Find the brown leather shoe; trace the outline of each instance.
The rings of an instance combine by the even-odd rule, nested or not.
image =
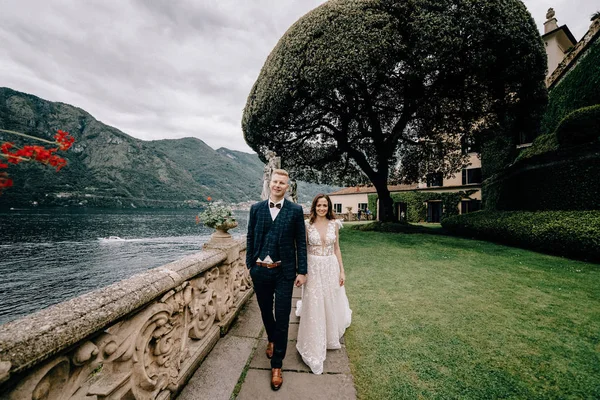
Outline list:
[[[266,350],[266,355],[268,359],[271,359],[273,357],[274,349],[274,342],[268,342],[268,344]]]
[[[272,371],[271,386],[274,391],[276,391],[280,389],[282,385],[283,381],[281,368],[273,368]]]

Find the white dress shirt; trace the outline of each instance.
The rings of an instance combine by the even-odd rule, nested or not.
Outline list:
[[[269,208],[272,219],[273,220],[275,220],[280,211],[280,208],[275,207],[277,206],[271,208],[270,206],[270,202],[271,204],[272,202],[276,205],[280,203],[282,208],[285,199],[281,199],[280,201],[276,203],[274,202],[269,198],[269,206],[270,208]]]

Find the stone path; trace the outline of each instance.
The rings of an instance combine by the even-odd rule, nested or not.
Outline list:
[[[254,295],[244,308],[226,336],[221,338],[188,383],[177,399],[182,400],[217,399],[238,399],[242,400],[283,399],[356,399],[356,394],[349,368],[349,363],[345,346],[338,350],[328,350],[323,375],[314,375],[303,362],[295,347],[299,320],[293,307],[291,312],[288,348],[283,367],[284,382],[282,388],[276,392],[270,389],[270,362],[264,354],[267,342],[256,298]],[[293,304],[300,298],[300,290],[295,287]]]

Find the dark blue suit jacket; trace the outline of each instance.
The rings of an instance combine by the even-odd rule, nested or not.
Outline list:
[[[296,274],[307,274],[307,266],[306,233],[302,207],[286,199],[276,219],[282,224],[281,234],[279,237],[279,252],[285,277],[291,279],[295,278]],[[256,265],[256,261],[260,254],[261,247],[272,223],[273,223],[269,209],[269,199],[255,204],[251,207],[248,224],[247,243],[246,264],[249,269]]]

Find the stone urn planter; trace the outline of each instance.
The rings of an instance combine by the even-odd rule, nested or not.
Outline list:
[[[238,225],[237,221],[233,220],[233,221],[230,220],[218,225],[214,226],[215,232],[211,236],[211,241],[221,241],[229,239],[232,237],[228,230],[237,227]]]
[[[232,240],[232,236],[227,231],[238,226],[230,206],[213,203],[209,203],[206,207],[203,212],[199,214],[196,218],[197,223],[203,222],[205,226],[215,229],[215,231],[211,236],[209,241],[205,244],[214,247],[218,247],[227,246]],[[210,202],[210,198],[206,199]]]

